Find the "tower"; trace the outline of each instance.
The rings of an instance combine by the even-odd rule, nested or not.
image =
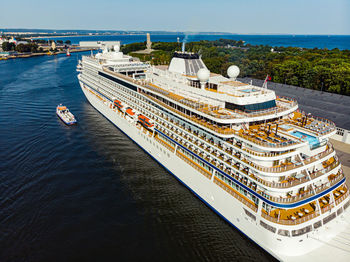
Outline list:
[[[146,48],[147,50],[151,50],[151,47],[152,43],[150,39],[150,33],[147,33],[147,41]]]
[[[51,47],[54,51],[56,48],[56,46],[55,41],[52,41],[51,46]]]

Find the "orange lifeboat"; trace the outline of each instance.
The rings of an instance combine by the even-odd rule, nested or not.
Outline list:
[[[132,109],[133,108],[128,107],[125,112],[130,116],[133,117],[135,114]]]
[[[141,114],[138,117],[139,122],[144,126],[148,128],[153,128],[154,124],[152,123],[150,119],[145,116]]]
[[[122,102],[118,100],[114,100],[114,106],[120,109],[124,108],[123,107],[122,103],[120,103]]]

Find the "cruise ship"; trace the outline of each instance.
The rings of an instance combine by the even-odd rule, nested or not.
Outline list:
[[[279,97],[265,86],[260,87],[238,81],[239,68],[235,65],[228,68],[227,77],[210,72],[198,54],[183,51],[175,52],[169,66],[154,66],[122,53],[119,43],[113,46],[103,44],[100,53],[83,56],[77,68],[80,87],[90,104],[158,162],[217,214],[255,243],[281,261],[328,261],[333,258],[337,261],[350,261],[350,207],[349,192],[339,159],[329,139],[336,131],[335,124],[331,121],[300,111],[296,100],[286,97]],[[224,243],[231,246],[236,243]]]

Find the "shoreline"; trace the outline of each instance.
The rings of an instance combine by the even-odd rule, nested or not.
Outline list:
[[[27,37],[23,38],[26,39],[35,39],[52,38],[59,38],[76,37],[93,37],[110,36],[122,36],[139,35],[146,35],[146,33],[142,34],[128,34],[104,35],[63,35],[45,36]]]
[[[13,56],[9,56],[1,59],[0,57],[0,61],[3,60],[13,59],[20,58],[29,58],[34,57],[47,55],[48,56],[52,56],[60,54],[64,54],[67,52],[65,51],[60,51],[50,54],[48,54],[48,52],[37,53],[25,54],[21,54]],[[98,50],[95,48],[81,48],[79,49],[70,49],[70,53],[75,53],[89,51]]]

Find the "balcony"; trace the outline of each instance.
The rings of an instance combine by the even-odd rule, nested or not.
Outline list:
[[[260,171],[272,173],[280,173],[288,171],[305,166],[325,157],[333,153],[334,151],[332,144],[328,144],[327,149],[324,151],[314,156],[308,158],[302,161],[294,163],[288,163],[282,164],[278,166],[272,167],[265,167],[254,163],[250,161],[245,160],[245,162],[256,169]]]
[[[240,160],[240,156],[230,154],[228,157],[217,151],[207,146],[203,142],[195,143],[198,142],[196,135],[192,138],[188,135],[186,130],[183,129],[183,131],[180,131],[175,135],[182,138],[178,142],[191,151],[197,151],[200,156],[220,169],[227,174],[226,168],[214,161],[217,157],[219,159],[224,163],[231,168],[243,173],[248,176],[248,172],[238,166],[233,164],[232,159]],[[264,180],[252,174],[249,174],[249,177],[261,184],[273,188],[289,188],[310,181],[307,175],[303,178],[298,179],[291,177],[281,182],[272,182]],[[339,161],[334,161],[323,169],[313,173],[310,175],[312,179],[316,178],[330,171],[339,166]],[[158,124],[161,124],[166,133],[173,137],[174,132],[171,132],[172,126],[169,124],[158,122]],[[172,124],[182,129],[182,127],[177,124],[173,123]],[[212,142],[208,141],[208,144],[214,145]],[[312,160],[305,160],[308,164]],[[247,161],[242,160],[241,161],[247,163]],[[299,167],[302,165],[296,165]],[[334,174],[334,179],[336,176]],[[230,171],[228,174],[230,175]]]
[[[326,212],[339,205],[343,201],[348,198],[349,192],[345,184],[332,192],[334,195],[335,202],[331,204],[330,194],[322,197],[317,200],[321,209],[320,212],[317,208],[316,201],[311,202],[302,206],[292,209],[274,209],[268,214],[264,209],[262,212],[262,217],[274,223],[285,225],[297,225],[303,223],[312,219]]]
[[[271,222],[283,225],[297,225],[303,223],[312,219],[320,215],[319,211],[316,211],[316,202],[314,201],[312,202],[307,204],[296,208],[290,209],[274,209],[268,213],[264,210],[263,209],[261,214],[261,216]]]

